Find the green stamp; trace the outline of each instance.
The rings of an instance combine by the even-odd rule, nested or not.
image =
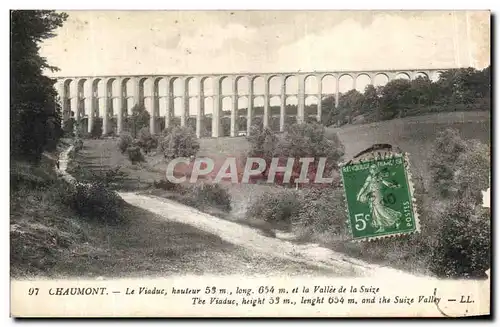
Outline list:
[[[410,234],[419,231],[418,220],[412,194],[413,189],[408,169],[408,158],[401,154],[392,154],[388,157],[373,157],[361,162],[351,163],[342,166],[341,171],[346,200],[349,226],[354,240],[364,240],[404,234]]]

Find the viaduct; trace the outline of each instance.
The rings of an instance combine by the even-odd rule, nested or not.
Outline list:
[[[282,132],[285,127],[285,110],[288,97],[294,96],[297,100],[296,122],[303,122],[305,118],[305,99],[311,95],[317,98],[316,120],[321,120],[321,100],[327,96],[335,96],[335,105],[338,106],[340,81],[347,79],[355,90],[357,80],[363,79],[368,84],[374,84],[377,79],[384,84],[397,78],[413,79],[423,75],[433,80],[439,79],[439,74],[449,68],[440,69],[358,71],[273,73],[255,73],[175,75],[133,75],[111,76],[78,76],[56,77],[56,84],[61,104],[64,121],[73,116],[77,122],[85,121],[87,130],[91,131],[96,117],[102,117],[102,132],[104,136],[111,131],[110,120],[116,121],[116,134],[120,134],[124,129],[124,122],[132,106],[136,104],[143,104],[150,114],[150,130],[152,134],[159,133],[158,118],[164,118],[164,127],[171,126],[174,115],[174,103],[180,111],[180,124],[184,127],[190,116],[190,104],[196,103],[196,135],[201,138],[207,100],[213,107],[211,137],[220,137],[222,131],[221,124],[223,101],[229,98],[231,102],[231,123],[230,136],[236,136],[238,132],[237,120],[239,99],[246,98],[247,110],[246,114],[247,124],[246,133],[249,134],[256,98],[260,97],[264,111],[262,119],[264,127],[270,126],[270,99],[278,97],[280,103],[279,128]],[[335,86],[333,90],[325,91],[325,80],[331,80]],[[313,93],[305,89],[306,82],[311,82],[316,86]],[[297,85],[293,91],[289,86],[289,79],[295,80]],[[257,79],[264,86],[257,90]],[[271,84],[280,86],[271,90]],[[164,109],[160,116],[160,107]]]

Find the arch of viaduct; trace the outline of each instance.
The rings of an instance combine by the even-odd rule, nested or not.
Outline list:
[[[246,132],[249,136],[255,98],[263,98],[264,111],[262,118],[264,127],[268,127],[270,122],[270,99],[278,97],[280,101],[279,126],[280,132],[285,130],[285,110],[288,97],[296,97],[297,101],[296,122],[303,122],[305,117],[305,99],[310,96],[315,96],[317,100],[316,120],[320,121],[322,112],[321,101],[325,96],[335,96],[335,105],[338,105],[340,80],[346,77],[352,81],[352,89],[356,89],[356,83],[359,78],[368,79],[368,84],[375,84],[375,80],[381,78],[387,82],[400,78],[413,79],[419,76],[426,76],[432,80],[438,79],[440,73],[448,69],[425,69],[420,70],[353,71],[335,72],[267,73],[256,74],[170,75],[87,76],[57,77],[57,87],[62,108],[63,120],[67,120],[73,114],[78,122],[86,118],[88,131],[92,130],[95,118],[102,116],[103,125],[102,130],[103,136],[110,131],[110,119],[116,119],[116,133],[120,134],[124,129],[124,121],[133,105],[144,104],[150,114],[150,130],[153,134],[158,132],[157,120],[160,116],[160,103],[163,102],[164,114],[160,117],[165,119],[165,128],[170,125],[174,116],[174,101],[181,101],[180,125],[185,126],[189,116],[190,102],[196,101],[198,105],[196,116],[196,135],[201,137],[203,123],[205,116],[205,106],[207,99],[213,101],[212,125],[211,137],[221,137],[222,101],[229,96],[232,104],[230,118],[231,122],[230,135],[235,137],[238,132],[237,119],[239,98],[247,98]],[[313,76],[317,86],[314,93],[308,93],[305,86],[307,80]],[[335,81],[335,90],[325,91],[324,84],[325,78]],[[295,91],[289,91],[289,78],[294,78],[298,84]],[[275,79],[279,81],[279,90],[272,92],[270,88],[271,81]],[[263,80],[263,90],[256,90],[256,79]],[[223,82],[226,86],[229,80],[230,88],[223,92]]]

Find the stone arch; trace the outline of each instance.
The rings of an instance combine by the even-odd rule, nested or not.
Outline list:
[[[62,82],[63,86],[63,96],[66,98],[71,98],[71,85],[73,81],[73,79],[66,79]]]
[[[379,86],[383,86],[387,84],[389,81],[390,80],[388,75],[384,73],[377,73],[374,78],[373,80],[373,84],[375,87]]]
[[[285,94],[288,95],[296,95],[298,94],[298,90],[299,82],[298,77],[295,75],[287,75],[285,78]]]
[[[153,94],[155,95],[154,100],[156,103],[156,107],[158,111],[158,116],[163,118],[166,114],[167,104],[166,100],[168,96],[168,79],[165,77],[155,77],[153,80]]]
[[[185,93],[188,97],[197,96],[200,94],[198,79],[195,77],[186,77],[184,81]]]
[[[262,116],[264,112],[264,106],[265,100],[263,95],[256,95],[258,96],[254,96],[253,101],[252,120],[251,124],[253,124],[256,116]],[[263,119],[259,120],[263,123]]]
[[[237,118],[236,116],[237,122],[238,132],[245,131],[247,131],[248,127],[247,125],[248,121],[247,116],[249,104],[249,98],[246,96],[239,96],[237,102]]]
[[[171,78],[169,82],[170,83],[169,87],[170,93],[173,98],[177,97],[182,96],[184,95],[184,91],[182,78],[177,76],[175,76]]]
[[[321,77],[322,89],[322,94],[325,94],[332,95],[336,94],[338,81],[337,80],[336,76],[332,74],[326,74]]]
[[[443,71],[435,71],[432,75],[432,77],[430,77],[433,82],[437,82],[441,78],[441,74],[443,74]]]
[[[160,97],[165,96],[167,95],[165,82],[165,78],[163,77],[154,77],[153,80],[153,94],[156,96]]]
[[[297,122],[298,106],[298,97],[295,95],[291,95],[286,97],[285,102],[285,126],[288,126]]]
[[[411,80],[409,73],[405,72],[398,72],[397,74],[396,72],[395,79],[402,79]]]
[[[280,123],[281,101],[281,96],[277,95],[275,95],[270,97],[269,102],[269,128],[273,131],[280,131]]]
[[[346,73],[339,75],[338,82],[339,93],[345,93],[353,89],[354,81],[355,81],[352,75],[347,73]]]
[[[213,113],[214,105],[214,100],[213,96],[206,96],[204,100],[204,112],[205,116],[210,115],[210,117]]]
[[[100,113],[99,112],[100,105],[99,104],[102,95],[99,91],[99,84],[102,84],[102,79],[100,78],[96,78],[92,80],[91,81],[89,87],[90,87],[91,99],[92,102],[94,102],[90,105],[93,107],[95,111],[91,114],[95,117],[99,117]]]
[[[121,79],[120,86],[121,92],[123,99],[123,106],[128,115],[132,115],[132,109],[135,103],[134,97],[133,90],[135,86],[133,82],[133,78],[128,77]]]
[[[420,77],[421,77],[425,79],[429,79],[429,75],[425,72],[417,72],[414,74],[414,78],[412,79],[416,79]]]
[[[182,113],[184,109],[184,100],[182,96],[175,96],[173,99],[173,116],[176,117],[181,117]]]
[[[78,90],[78,83],[76,79],[67,79],[64,83],[64,91],[66,98],[66,107],[70,117],[76,118],[78,97],[77,98]]]
[[[318,94],[319,90],[318,77],[315,75],[310,74],[306,76],[305,75],[304,84],[304,91],[306,95],[309,94],[314,94],[314,95]]]
[[[267,78],[267,79],[269,87],[269,95],[271,96],[275,95],[274,96],[278,95],[279,96],[281,95],[282,79],[279,75],[275,74],[272,75]]]
[[[233,106],[232,97],[228,95],[221,97],[221,106],[222,116],[226,116],[226,115],[230,116],[232,111]]]
[[[137,103],[143,106],[148,111],[151,116],[153,108],[153,103],[152,103],[154,99],[153,92],[153,79],[146,77],[139,77],[137,82],[138,84],[139,90],[138,94],[139,96],[139,100],[138,98]]]
[[[205,76],[200,79],[200,93],[204,93],[202,94],[208,96],[213,96],[214,94],[214,90],[213,77],[209,76]]]
[[[187,111],[188,117],[195,116],[196,116],[199,110],[200,110],[198,96],[190,96],[188,102],[188,106]]]
[[[249,78],[246,76],[239,76],[235,79],[237,95],[248,95],[249,91]]]
[[[367,74],[365,73],[360,73],[362,74],[358,74],[356,78],[356,90],[361,93],[364,93],[366,86],[373,84],[372,78]]]
[[[316,117],[318,109],[318,102],[319,104],[318,97],[315,95],[308,95],[305,99],[305,115],[306,117],[310,116],[314,116]]]
[[[265,78],[259,75],[258,76],[254,76],[251,81],[252,82],[253,90],[253,94],[256,95],[264,95],[265,93]]]
[[[233,91],[233,84],[232,86],[233,79],[229,76],[225,75],[227,76],[221,76],[219,79],[219,91],[222,96],[232,95]]]
[[[119,99],[119,94],[115,93],[117,88],[119,89],[119,79],[115,77],[111,77],[106,80],[106,93],[108,97],[108,116],[113,117],[117,111],[118,110],[117,106],[122,105],[118,103]]]
[[[279,95],[271,95],[269,99],[269,107],[270,111],[269,112],[270,116],[277,115],[278,115],[279,118],[281,103],[281,96]]]
[[[80,111],[80,116],[83,117],[88,113],[89,108],[86,108],[86,99],[91,96],[90,92],[88,87],[85,87],[89,84],[87,78],[82,78],[77,80],[77,86],[78,108],[79,113]]]
[[[220,118],[221,126],[221,132],[222,136],[230,136],[231,128],[231,113],[233,109],[233,104],[232,97],[229,95],[225,96],[222,96],[221,101],[221,114]]]
[[[249,105],[249,98],[246,96],[239,96],[237,100],[237,103],[238,115],[246,115]]]

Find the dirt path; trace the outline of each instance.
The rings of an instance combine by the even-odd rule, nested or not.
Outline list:
[[[321,247],[316,244],[295,244],[289,241],[283,240],[262,235],[259,231],[250,227],[215,217],[179,203],[166,199],[127,192],[125,193],[118,193],[125,201],[135,206],[149,211],[173,221],[184,223],[218,236],[230,243],[244,247],[253,251],[320,267],[335,270],[339,275],[352,275],[361,277],[374,276],[382,276],[387,279],[393,276],[418,277],[395,269],[382,267],[351,258],[326,248]]]

